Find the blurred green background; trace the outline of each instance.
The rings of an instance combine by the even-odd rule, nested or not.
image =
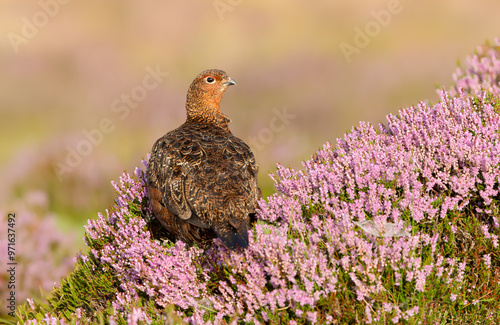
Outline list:
[[[157,138],[183,123],[185,95],[192,79],[205,68],[224,68],[239,84],[227,90],[221,108],[232,120],[231,128],[234,134],[252,144],[260,169],[259,180],[265,195],[272,193],[273,187],[268,175],[278,162],[296,168],[327,140],[332,142],[360,121],[383,122],[386,115],[424,100],[437,101],[436,85],[450,85],[457,62],[486,40],[500,36],[500,2],[496,0],[400,1],[389,0],[333,1],[256,0],[174,1],[78,1],[56,0],[26,1],[9,0],[0,2],[0,110],[0,207],[5,211],[35,210],[56,215],[58,229],[75,237],[75,249],[83,247],[83,224],[112,203],[114,192],[109,182],[119,177],[123,170],[132,171],[148,153]],[[360,45],[348,56],[343,52],[341,44]]]

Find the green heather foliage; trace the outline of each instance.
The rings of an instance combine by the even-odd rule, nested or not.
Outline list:
[[[86,242],[89,248],[88,254],[80,254],[75,269],[52,294],[47,305],[30,302],[18,308],[19,321],[34,324],[72,323],[139,324],[185,323],[200,324],[356,324],[445,324],[500,323],[500,250],[499,246],[500,176],[500,45],[499,41],[478,50],[455,75],[456,84],[449,92],[441,91],[441,99],[435,106],[422,103],[390,116],[377,130],[368,123],[361,123],[336,142],[336,148],[327,143],[303,164],[303,170],[296,171],[279,165],[273,179],[278,192],[260,202],[258,221],[250,231],[249,249],[230,251],[218,240],[206,251],[196,247],[188,248],[181,242],[170,243],[148,206],[144,172],[137,167],[133,176],[124,172],[119,184],[112,182],[118,194],[114,207],[86,225]]]

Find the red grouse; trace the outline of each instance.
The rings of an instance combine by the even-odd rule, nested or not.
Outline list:
[[[204,71],[195,78],[188,91],[186,104],[187,118],[185,123],[157,140],[152,149],[147,172],[149,198],[154,214],[174,239],[183,241],[190,245],[194,243],[204,243],[218,236],[229,249],[235,249],[237,245],[246,248],[248,244],[248,230],[251,218],[255,212],[260,193],[257,182],[258,167],[253,154],[247,144],[232,134],[228,126],[230,119],[221,112],[219,105],[224,92],[231,85],[237,85],[223,70],[212,69]]]

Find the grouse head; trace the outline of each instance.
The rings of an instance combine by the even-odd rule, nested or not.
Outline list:
[[[192,83],[188,91],[186,105],[188,120],[209,120],[222,118],[224,120],[228,119],[220,112],[220,102],[223,94],[228,87],[237,84],[232,78],[227,75],[225,71],[217,69],[210,69],[204,71],[197,76]]]

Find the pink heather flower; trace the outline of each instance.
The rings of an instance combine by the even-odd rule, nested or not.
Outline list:
[[[491,256],[490,254],[486,254],[482,257],[484,262],[487,269],[490,269],[491,265]]]
[[[462,282],[463,280],[466,264],[466,262],[465,261],[458,264],[458,272],[455,280],[458,282]]]
[[[491,234],[492,241],[493,245],[494,248],[498,248],[499,244],[498,240],[498,236],[493,234]]]
[[[483,232],[485,236],[485,238],[489,238],[487,239],[491,238],[491,234],[489,233],[489,229],[487,225],[484,225],[481,227]]]
[[[499,222],[497,217],[493,216],[492,218],[493,220],[493,224],[494,228],[498,229],[500,226]]]
[[[372,317],[372,313],[371,308],[372,308],[370,304],[366,304],[365,308],[366,322],[367,324],[371,324],[373,320]]]
[[[75,315],[78,320],[81,320],[82,314],[82,308],[77,308],[75,312]]]
[[[127,319],[128,325],[136,325],[143,315],[143,311],[138,308],[133,308],[129,315]]]
[[[57,318],[50,315],[46,314],[44,318],[45,324],[49,325],[58,325],[58,323],[63,324],[64,320],[60,320]]]
[[[401,273],[397,272],[395,274],[395,285],[399,286],[400,284],[401,286]]]
[[[415,315],[417,315],[420,307],[416,306],[415,307],[408,309],[405,314],[404,318],[407,320],[408,320]]]
[[[500,52],[498,49],[500,42],[497,38],[491,46],[479,47],[477,53],[467,57],[464,66],[459,67],[453,76],[455,83],[455,87],[450,91],[453,96],[458,94],[463,91],[474,94],[480,94],[484,90],[488,91],[500,97],[500,83],[498,82],[500,73]]]
[[[450,300],[453,302],[456,300],[457,296],[456,294],[452,293],[450,295]]]
[[[31,309],[34,310],[36,309],[33,299],[29,298],[27,298],[27,301]]]
[[[317,321],[317,313],[315,312],[308,311],[307,314],[307,320],[311,322],[313,324],[315,324]]]

